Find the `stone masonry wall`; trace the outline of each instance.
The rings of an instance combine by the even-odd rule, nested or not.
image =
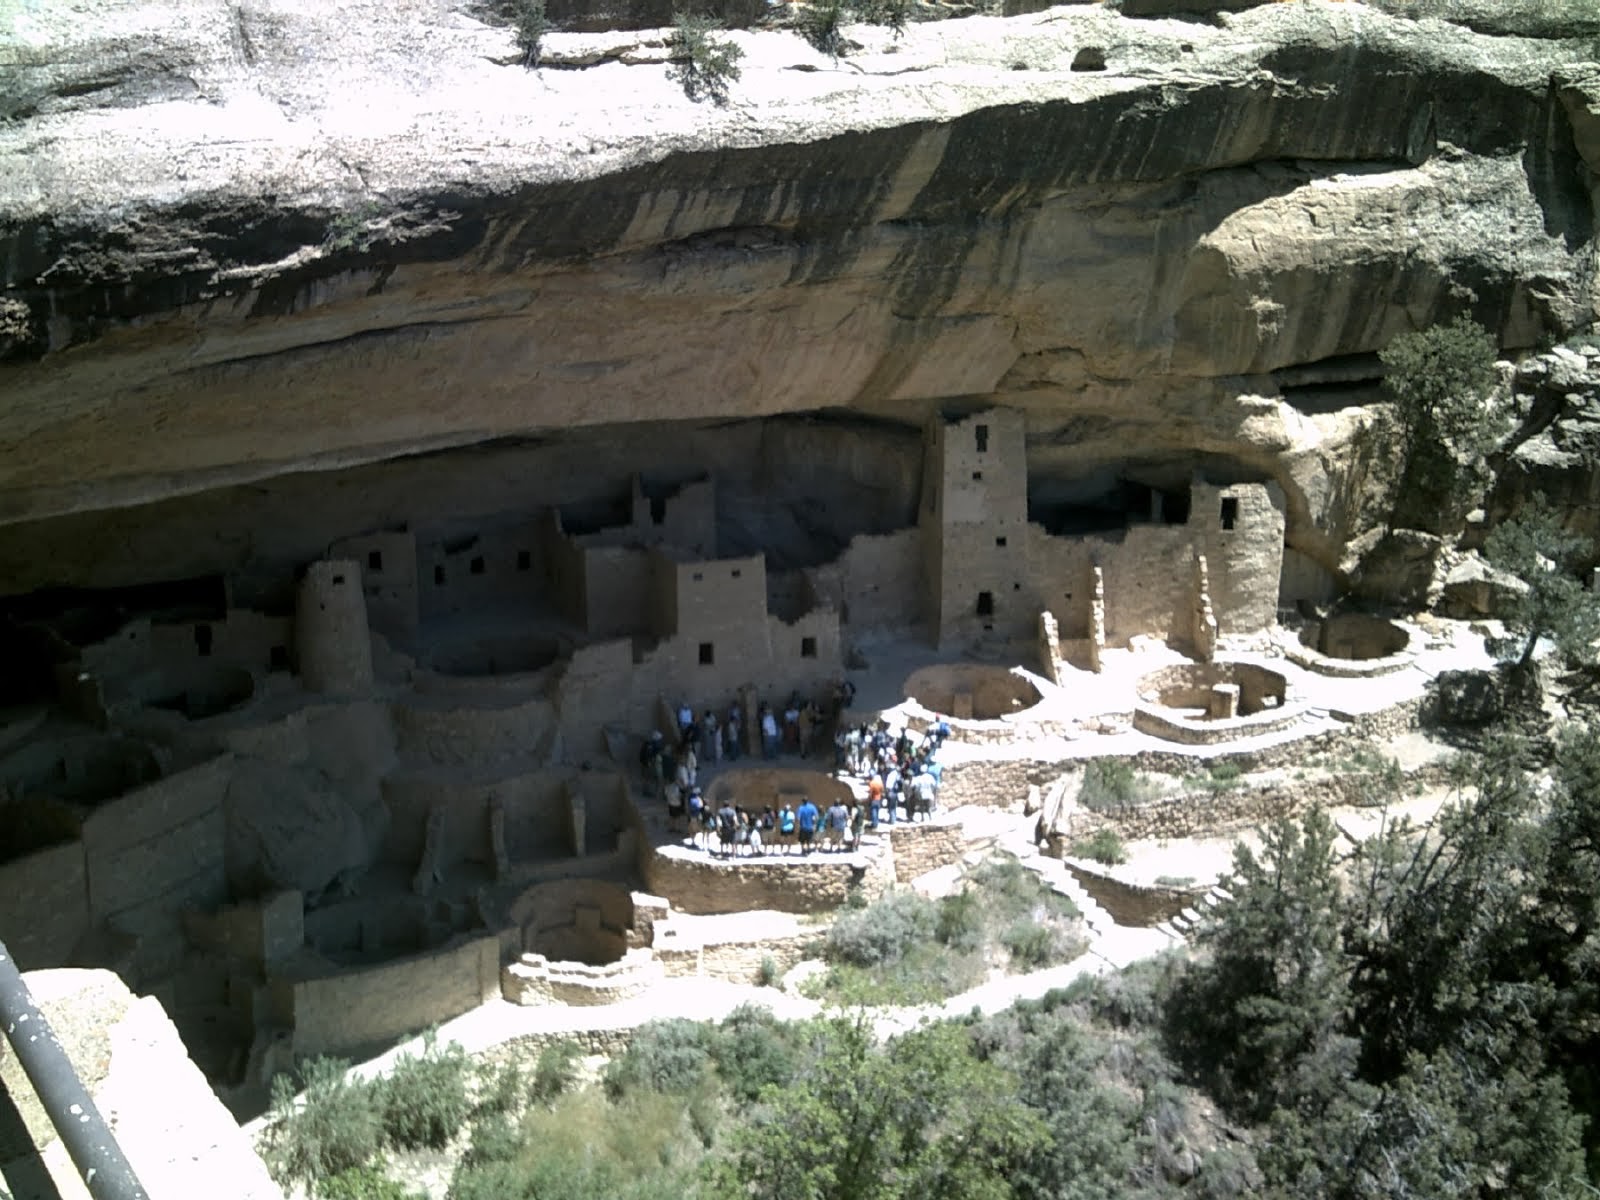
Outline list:
[[[0,939],[24,971],[65,965],[76,942],[90,929],[89,900],[82,841],[76,841],[37,851],[0,866]]]
[[[923,537],[921,531],[912,527],[889,534],[857,536],[835,562],[805,570],[817,601],[833,606],[849,630],[900,629],[916,624],[921,618]]]
[[[183,937],[177,914],[186,907],[210,909],[225,898],[223,800],[231,769],[231,755],[175,774],[95,809],[83,823],[83,845],[91,922],[104,923],[142,938],[140,962],[156,966],[183,949]]]
[[[765,860],[719,860],[672,846],[644,850],[641,865],[649,891],[669,900],[678,911],[693,914],[713,914],[752,910],[771,910],[795,913],[814,912],[836,908],[845,903],[854,887],[869,900],[881,894],[896,878],[892,853],[846,855],[819,851],[804,859],[791,856]]]
[[[925,822],[900,822],[887,827],[894,854],[895,882],[904,884],[930,871],[959,862],[967,849],[960,821],[944,818]]]
[[[293,1047],[297,1055],[336,1053],[371,1046],[421,1029],[469,1010],[500,995],[500,941],[495,935],[467,939],[427,954],[310,979],[274,979],[271,985],[273,1005],[281,1022],[294,1028]]]
[[[1030,784],[1043,784],[1060,774],[1059,764],[1035,759],[1009,759],[957,762],[945,766],[938,796],[939,808],[945,812],[967,805],[1020,813],[1026,800]]]

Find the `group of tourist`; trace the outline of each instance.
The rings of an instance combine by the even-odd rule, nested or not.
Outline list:
[[[891,734],[888,722],[879,720],[874,728],[865,724],[837,730],[835,737],[835,771],[865,780],[867,788],[867,827],[875,829],[881,823],[894,824],[903,805],[906,820],[929,819],[936,809],[943,768],[938,756],[951,728],[942,716],[936,716],[919,741],[913,738],[909,728],[903,728],[897,737]]]
[[[866,819],[863,805],[837,800],[824,811],[807,796],[797,806],[785,798],[777,805],[757,810],[734,805],[731,793],[715,809],[697,793],[690,800],[686,817],[692,843],[722,857],[761,856],[770,851],[806,855],[818,848],[848,852],[859,849]]]
[[[863,832],[903,820],[928,819],[934,813],[943,769],[937,754],[951,731],[947,721],[938,716],[918,741],[907,727],[894,736],[887,721],[849,726],[838,719],[854,700],[854,685],[842,680],[824,704],[794,692],[780,707],[761,702],[754,713],[756,741],[764,760],[786,753],[810,756],[826,745],[825,732],[832,726],[836,776],[853,776],[865,782],[865,801],[838,799],[824,811],[807,797],[798,805],[782,799],[763,807],[738,805],[730,792],[715,806],[706,796],[698,778],[702,766],[738,760],[745,751],[745,720],[737,701],[720,720],[714,708],[698,714],[685,702],[674,707],[675,738],[656,730],[643,742],[639,757],[644,793],[664,800],[670,830],[690,833],[693,845],[727,857],[762,855],[770,851],[809,853],[819,847],[836,851],[858,850]]]

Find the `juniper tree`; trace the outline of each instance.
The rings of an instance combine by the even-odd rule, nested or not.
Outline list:
[[[1512,659],[1520,670],[1529,664],[1541,639],[1551,640],[1563,658],[1574,665],[1593,661],[1593,643],[1600,634],[1600,616],[1595,597],[1572,572],[1573,563],[1589,561],[1594,551],[1588,539],[1564,528],[1561,515],[1546,503],[1542,495],[1535,495],[1513,519],[1498,526],[1488,535],[1484,550],[1491,565],[1519,580],[1524,587],[1508,596],[1501,615],[1509,635],[1492,645],[1496,653]]]
[[[1447,324],[1395,337],[1379,356],[1386,369],[1384,387],[1396,407],[1404,465],[1391,517],[1391,526],[1406,522],[1425,528],[1438,525],[1440,515],[1457,506],[1469,481],[1461,463],[1479,460],[1499,441],[1500,416],[1488,403],[1495,384],[1496,345],[1490,333],[1464,314]]]

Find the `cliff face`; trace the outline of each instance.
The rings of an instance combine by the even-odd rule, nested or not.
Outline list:
[[[447,0],[364,0],[339,6],[127,0],[85,19],[30,5],[0,44],[0,257],[0,556],[11,592],[51,583],[104,583],[94,554],[58,544],[92,512],[506,437],[622,422],[702,421],[837,409],[909,425],[951,401],[1026,408],[1035,478],[1077,481],[1133,461],[1275,477],[1289,496],[1289,542],[1329,568],[1378,511],[1390,464],[1373,427],[1378,350],[1394,335],[1469,310],[1511,350],[1588,326],[1595,314],[1593,173],[1600,147],[1600,74],[1577,19],[1529,39],[1332,0],[1274,4],[1197,19],[1136,20],[1093,6],[916,25],[898,42],[883,29],[852,28],[861,50],[836,64],[788,33],[734,33],[748,54],[727,108],[691,104],[666,76],[659,36],[550,35],[552,61],[593,64],[528,72],[514,64],[510,36]]]

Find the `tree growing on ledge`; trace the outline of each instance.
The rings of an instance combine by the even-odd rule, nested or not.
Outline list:
[[[1464,314],[1445,325],[1395,337],[1379,356],[1386,369],[1384,387],[1394,403],[1401,433],[1404,466],[1390,521],[1391,527],[1414,527],[1435,530],[1465,498],[1484,457],[1499,441],[1503,415],[1488,402],[1496,381],[1494,369],[1497,347],[1490,333]]]
[[[516,45],[523,56],[523,65],[531,69],[538,66],[542,51],[542,39],[549,28],[545,0],[512,0],[512,21],[515,32]]]
[[[1569,570],[1572,562],[1590,560],[1593,549],[1587,539],[1563,528],[1560,514],[1549,506],[1542,495],[1535,495],[1514,519],[1496,527],[1486,539],[1485,551],[1490,564],[1520,580],[1526,588],[1511,599],[1503,617],[1508,636],[1491,647],[1496,653],[1512,659],[1519,670],[1527,667],[1541,638],[1548,638],[1567,662],[1576,665],[1593,661],[1595,637],[1600,636],[1600,603]]]
[[[674,30],[668,42],[672,60],[668,68],[668,76],[677,80],[690,100],[697,101],[708,97],[719,106],[727,104],[729,83],[740,78],[738,62],[744,55],[741,47],[716,34],[722,23],[710,17],[679,13],[674,15]]]

